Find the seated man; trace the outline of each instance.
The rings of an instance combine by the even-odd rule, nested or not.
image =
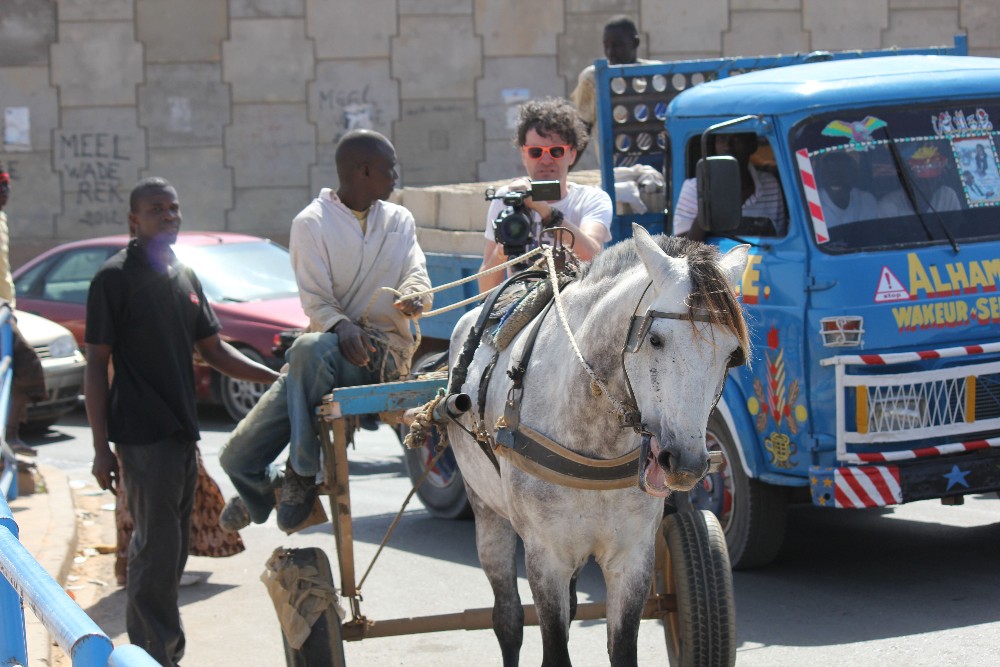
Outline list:
[[[878,218],[877,201],[874,195],[857,187],[859,179],[859,165],[851,155],[843,152],[836,152],[822,156],[817,165],[817,179],[824,220],[829,229],[842,224]]]
[[[787,229],[787,212],[784,205],[782,191],[778,179],[770,173],[757,169],[749,160],[758,149],[758,139],[755,133],[714,134],[715,153],[719,155],[729,155],[735,158],[739,165],[742,189],[742,214],[744,218],[764,218],[771,221],[777,235],[783,236]],[[705,239],[706,234],[700,225],[694,223],[698,213],[696,178],[685,179],[679,194],[673,217],[673,234],[700,241]]]
[[[563,99],[549,99],[542,101],[529,101],[521,106],[514,144],[520,148],[521,159],[528,176],[515,179],[497,191],[497,195],[515,191],[530,192],[532,181],[559,181],[561,198],[556,201],[535,201],[529,197],[523,201],[532,215],[532,248],[538,246],[539,235],[544,228],[558,226],[571,230],[575,240],[573,251],[580,260],[591,260],[611,237],[612,204],[609,196],[603,190],[567,181],[568,173],[579,152],[586,148],[588,140],[586,128],[574,108]],[[483,263],[479,271],[485,271],[507,261],[502,245],[497,243],[494,235],[493,222],[503,209],[503,202],[498,199],[492,202],[487,215]],[[501,271],[479,277],[479,288],[482,293],[498,285],[505,279]]]
[[[943,156],[935,145],[928,143],[921,146],[911,154],[907,161],[907,167],[912,177],[909,184],[918,209],[922,213],[954,211],[961,209],[961,203],[955,190],[947,184],[945,178],[950,160]],[[914,215],[914,208],[901,181],[899,186],[877,202],[879,217],[886,218]]]
[[[275,503],[274,489],[282,485],[277,525],[290,533],[308,518],[316,497],[316,477],[320,472],[320,443],[315,424],[315,405],[333,388],[391,380],[407,372],[410,360],[406,355],[412,342],[408,318],[417,317],[431,302],[430,297],[405,296],[431,289],[424,256],[417,242],[412,214],[404,207],[383,201],[394,191],[396,156],[392,144],[381,134],[365,129],[347,133],[337,147],[335,157],[340,186],[336,193],[327,188],[292,221],[290,251],[304,310],[310,319],[310,331],[297,339],[286,354],[289,368],[240,422],[220,455],[220,462],[241,496],[229,501],[220,516],[220,524],[229,531],[266,521]],[[283,479],[273,463],[288,443],[290,454]],[[396,300],[383,291],[369,307],[374,294],[385,285],[404,295]],[[367,326],[360,320],[367,312]]]

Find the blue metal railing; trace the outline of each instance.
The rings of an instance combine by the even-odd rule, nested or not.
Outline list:
[[[158,667],[158,663],[142,649],[133,645],[114,647],[111,640],[44,569],[19,541],[19,530],[7,501],[16,497],[16,461],[7,447],[1,447],[4,469],[0,482],[0,573],[0,654],[0,666],[19,667],[28,665],[24,603],[29,607],[71,660],[73,667]],[[11,310],[6,303],[0,306],[0,378],[0,439],[5,431],[12,378],[11,364],[13,341],[10,323]]]

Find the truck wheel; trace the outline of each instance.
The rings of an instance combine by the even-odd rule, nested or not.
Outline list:
[[[665,592],[675,596],[676,610],[664,618],[668,660],[671,667],[720,667],[736,665],[736,631],[734,594],[731,570],[723,531],[716,517],[709,511],[694,510],[677,512],[664,518],[662,524],[666,547],[662,573]]]
[[[234,421],[239,422],[252,408],[267,389],[268,385],[239,380],[221,374],[219,378],[219,391],[222,402],[227,412]],[[245,356],[258,363],[264,364],[263,357],[254,350],[247,347],[238,348]]]
[[[711,474],[689,493],[694,508],[709,510],[717,516],[726,536],[730,560],[734,569],[748,569],[769,564],[777,555],[783,543],[787,510],[787,498],[783,488],[765,484],[747,476],[741,464],[735,443],[724,420],[718,412],[713,412],[708,424],[707,443],[709,450],[722,450],[726,461],[722,470]]]
[[[468,519],[473,517],[471,505],[466,494],[463,479],[452,449],[448,447],[417,491],[417,496],[428,511],[435,517],[447,519]],[[422,446],[412,449],[404,447],[406,468],[411,481],[416,484],[436,454],[435,448],[440,439],[440,435],[436,427],[431,430]],[[406,426],[400,425],[396,430],[401,443],[408,430]]]

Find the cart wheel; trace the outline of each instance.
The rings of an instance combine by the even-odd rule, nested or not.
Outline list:
[[[668,659],[671,667],[719,667],[736,665],[736,647],[735,607],[732,577],[724,533],[715,515],[705,510],[677,512],[664,518],[662,528],[667,547],[663,565],[663,584],[667,593],[676,596],[676,611],[669,613],[664,620]]]
[[[421,486],[417,490],[417,495],[424,506],[433,516],[446,519],[468,519],[473,517],[471,505],[467,497],[462,476],[452,449],[448,446]],[[436,454],[436,446],[440,441],[440,435],[436,427],[432,427],[424,443],[419,447],[411,449],[405,448],[404,458],[409,477],[414,484],[419,480]],[[396,431],[401,443],[407,432],[407,427],[400,425]]]
[[[707,445],[710,450],[722,450],[727,464],[719,471],[709,475],[689,493],[694,508],[710,510],[717,516],[724,530],[733,569],[746,569],[768,565],[777,556],[783,543],[786,523],[787,499],[784,488],[770,485],[748,477],[741,464],[736,444],[720,414],[715,410],[710,417],[707,433]]]
[[[344,653],[340,619],[334,608],[328,608],[314,621],[310,634],[299,649],[291,648],[283,631],[282,634],[287,667],[346,667],[346,662]],[[310,567],[317,569],[317,576],[333,587],[335,586],[329,561],[324,551],[316,547],[309,547],[290,550],[291,561],[300,568]]]

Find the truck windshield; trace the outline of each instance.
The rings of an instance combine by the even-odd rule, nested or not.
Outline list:
[[[1000,117],[1000,100],[953,104],[919,107],[854,109],[807,119],[794,128],[791,139],[805,208],[809,215],[815,242],[826,252],[839,253],[1000,238],[1000,170],[998,166],[997,134],[990,119]]]

